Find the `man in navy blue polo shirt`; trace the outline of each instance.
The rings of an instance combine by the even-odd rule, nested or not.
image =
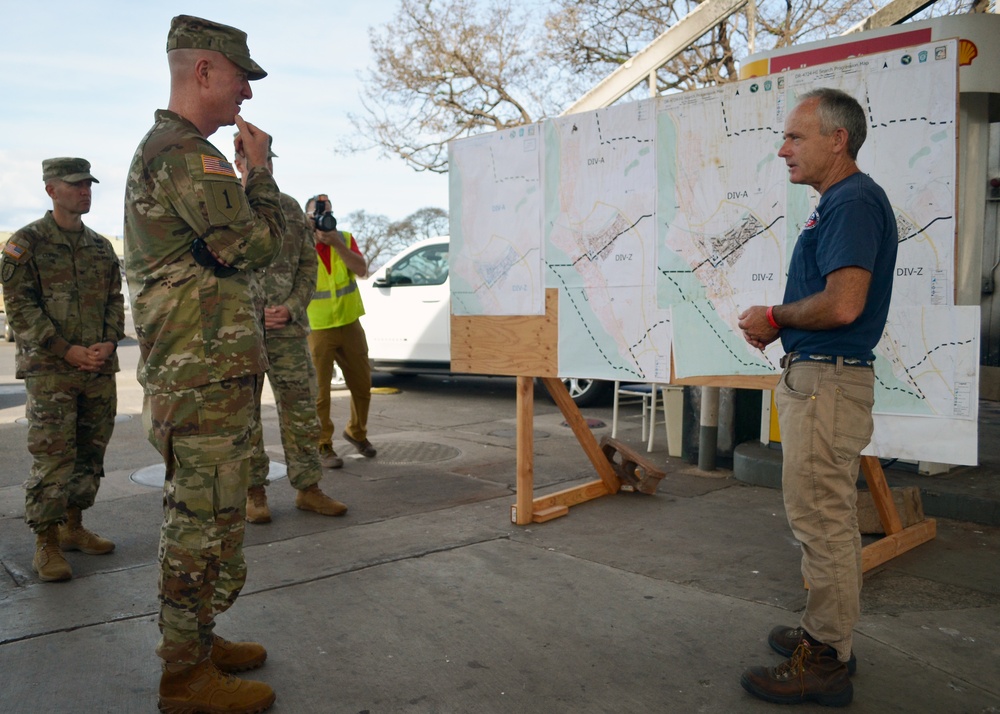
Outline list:
[[[895,217],[885,192],[857,167],[856,158],[867,134],[865,112],[855,99],[841,91],[822,88],[806,93],[787,118],[780,156],[785,159],[791,183],[811,185],[822,197],[804,226],[793,251],[783,302],[773,306],[753,306],[739,315],[739,326],[748,342],[761,349],[780,337],[784,349],[783,372],[775,394],[783,452],[782,488],[787,519],[802,548],[802,575],[809,584],[807,603],[798,627],[776,626],[767,637],[771,648],[791,658],[776,667],[752,667],[744,672],[740,683],[749,693],[777,704],[813,701],[832,706],[847,706],[854,696],[850,676],[856,667],[851,636],[860,613],[861,543],[857,522],[856,487],[862,449],[869,443],[873,431],[874,349],[884,329],[889,306],[898,240]]]

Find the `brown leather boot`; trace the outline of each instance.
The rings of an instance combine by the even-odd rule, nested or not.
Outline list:
[[[59,526],[53,525],[43,532],[36,534],[36,547],[32,564],[33,568],[41,580],[46,582],[65,581],[72,578],[72,569],[60,550],[59,543]]]
[[[800,627],[794,628],[779,625],[773,628],[769,634],[767,640],[770,647],[778,653],[786,657],[790,657],[798,645],[804,638],[809,639],[811,644],[817,642]],[[847,665],[849,674],[853,676],[856,672],[857,666],[857,660],[852,650]]]
[[[262,666],[267,658],[267,652],[263,646],[255,642],[231,642],[217,635],[213,635],[213,642],[210,654],[211,661],[220,671],[231,674],[251,670]]]
[[[298,509],[315,512],[327,516],[343,516],[349,508],[344,504],[331,498],[323,493],[316,483],[297,492],[295,505]]]
[[[813,701],[825,706],[841,707],[849,705],[853,698],[853,687],[846,663],[839,662],[835,648],[824,645],[812,645],[804,638],[799,643],[790,659],[774,667],[752,667],[743,672],[741,682],[743,688],[755,696],[773,703],[789,704]]]
[[[330,445],[323,444],[319,450],[320,461],[322,467],[328,469],[339,469],[343,467],[343,459],[337,455]]]
[[[113,552],[116,546],[113,542],[94,533],[85,528],[82,523],[82,509],[70,506],[67,510],[67,522],[59,527],[59,544],[62,550],[66,551],[77,550],[90,555],[101,555]]]
[[[272,519],[267,500],[265,486],[251,486],[248,490],[246,508],[246,521],[250,523],[259,524],[270,523]]]
[[[255,714],[267,710],[275,702],[275,693],[267,683],[251,680],[244,680],[221,672],[210,660],[206,660],[178,672],[171,672],[168,667],[164,667],[159,686],[159,710],[165,714],[194,714],[198,713]]]

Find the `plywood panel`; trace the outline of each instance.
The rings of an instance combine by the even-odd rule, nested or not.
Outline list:
[[[558,377],[558,289],[546,289],[546,315],[539,316],[451,316],[451,368],[453,372],[479,374],[542,377]]]

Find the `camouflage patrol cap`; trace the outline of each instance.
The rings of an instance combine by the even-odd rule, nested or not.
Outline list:
[[[81,158],[60,157],[42,160],[43,181],[48,181],[54,179],[59,179],[68,183],[73,183],[89,179],[96,183],[100,182],[90,173],[91,163]]]
[[[191,48],[209,50],[220,52],[236,65],[245,71],[249,80],[260,80],[268,75],[250,56],[246,33],[236,28],[189,15],[178,15],[172,19],[170,29],[168,33],[166,50]]]

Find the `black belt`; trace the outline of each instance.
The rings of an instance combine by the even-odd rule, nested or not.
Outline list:
[[[801,352],[792,352],[784,355],[780,361],[780,367],[785,368],[797,362],[807,362],[829,364],[837,364],[839,362],[846,366],[871,368],[874,364],[874,360],[862,359],[853,357],[849,357]]]

